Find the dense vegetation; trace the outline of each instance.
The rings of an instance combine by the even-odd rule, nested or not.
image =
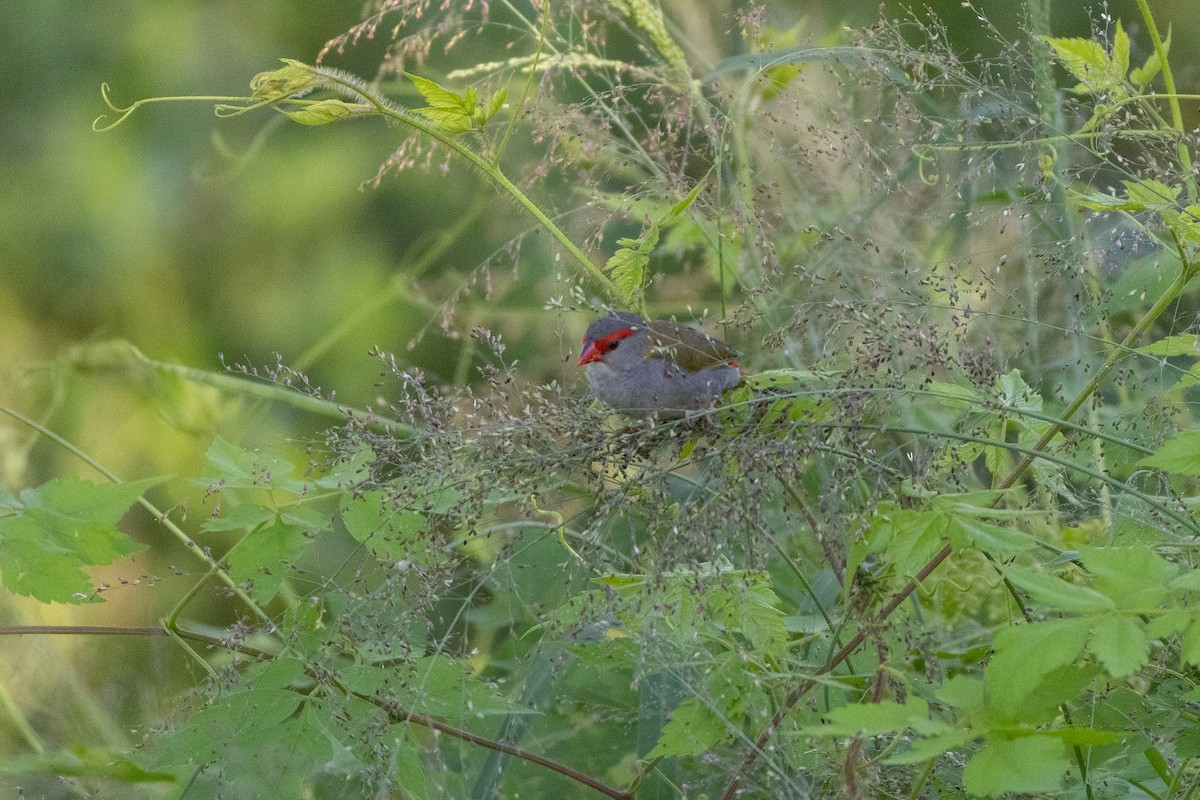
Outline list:
[[[269,283],[269,270],[245,284],[247,310],[263,292],[289,295],[292,324],[320,331],[297,357],[224,357],[224,371],[150,357],[126,341],[77,342],[55,361],[56,390],[42,414],[2,409],[63,465],[0,495],[0,582],[32,607],[117,600],[123,612],[104,627],[18,624],[8,630],[117,644],[157,639],[188,681],[142,673],[105,675],[104,686],[161,682],[163,706],[139,708],[132,737],[94,701],[85,707],[94,736],[58,733],[8,689],[8,772],[48,796],[243,797],[706,797],[1194,797],[1200,572],[1193,570],[1200,435],[1196,417],[1200,211],[1190,131],[1165,34],[1144,2],[1135,20],[1097,15],[1091,38],[1055,36],[1042,3],[1027,3],[1019,37],[977,16],[990,56],[964,59],[936,17],[907,16],[825,36],[758,4],[721,19],[673,20],[647,0],[555,4],[383,2],[317,56],[254,75],[247,97],[159,98],[128,104],[107,85],[97,131],[118,138],[170,102],[214,103],[222,125],[301,123],[323,137],[361,126],[387,155],[375,184],[422,174],[431,186],[422,245],[339,321],[327,320],[319,278],[302,294]],[[614,416],[583,396],[572,353],[584,326],[606,307],[699,321],[738,347],[750,376],[706,417],[646,424]],[[203,460],[180,478],[119,474],[60,434],[53,412],[71,384],[115,377],[200,444]],[[371,349],[369,393],[339,390],[347,371],[321,371],[322,356],[364,323],[397,306],[409,347]],[[464,269],[444,267],[457,243],[501,231],[499,245]],[[266,142],[220,147],[243,171]],[[381,52],[378,71],[338,66],[369,46]],[[83,692],[36,706],[66,716]],[[137,614],[147,595],[164,608],[158,625]],[[352,182],[329,161],[309,180]],[[97,425],[118,425],[119,411],[91,408]]]

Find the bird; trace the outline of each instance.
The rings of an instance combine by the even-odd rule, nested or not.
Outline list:
[[[584,346],[577,363],[584,367],[591,392],[612,409],[630,417],[676,419],[713,407],[723,391],[738,385],[743,374],[735,359],[738,353],[726,344],[688,325],[666,320],[649,321],[635,313],[612,311],[591,324],[584,335]]]

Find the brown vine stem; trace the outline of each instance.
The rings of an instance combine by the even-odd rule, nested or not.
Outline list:
[[[523,749],[481,736],[407,709],[382,696],[352,692],[341,686],[323,670],[309,668],[305,671],[314,679],[335,686],[347,694],[368,702],[385,712],[393,721],[414,723],[458,739],[538,765],[592,789],[601,794],[614,800],[632,800],[632,795],[625,791],[611,787],[588,775],[565,764]],[[144,627],[65,625],[60,626],[32,625],[28,626],[0,626],[0,636],[21,635],[116,635],[171,636],[172,632],[163,627]],[[233,649],[247,655],[268,657],[272,654],[245,645],[233,646],[217,637],[176,627],[172,633],[181,637]]]
[[[609,786],[567,765],[522,749],[480,736],[406,709],[385,698],[375,695],[351,694],[368,702],[387,712],[393,721],[412,722],[482,747],[519,758],[538,765],[571,779],[615,800],[632,800],[632,794]]]
[[[60,635],[83,634],[115,635],[154,636],[163,636],[167,635],[164,629],[160,627],[96,626],[78,625],[59,625],[55,626],[41,625],[30,625],[28,626],[0,626],[0,636],[25,635]]]

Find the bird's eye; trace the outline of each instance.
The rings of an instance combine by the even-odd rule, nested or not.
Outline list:
[[[607,343],[605,348],[606,352],[610,352],[614,350],[619,346],[620,340],[615,340]]]

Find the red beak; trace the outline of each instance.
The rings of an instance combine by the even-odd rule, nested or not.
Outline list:
[[[585,342],[585,346],[577,362],[580,366],[601,360],[603,355],[602,351],[595,342]]]

